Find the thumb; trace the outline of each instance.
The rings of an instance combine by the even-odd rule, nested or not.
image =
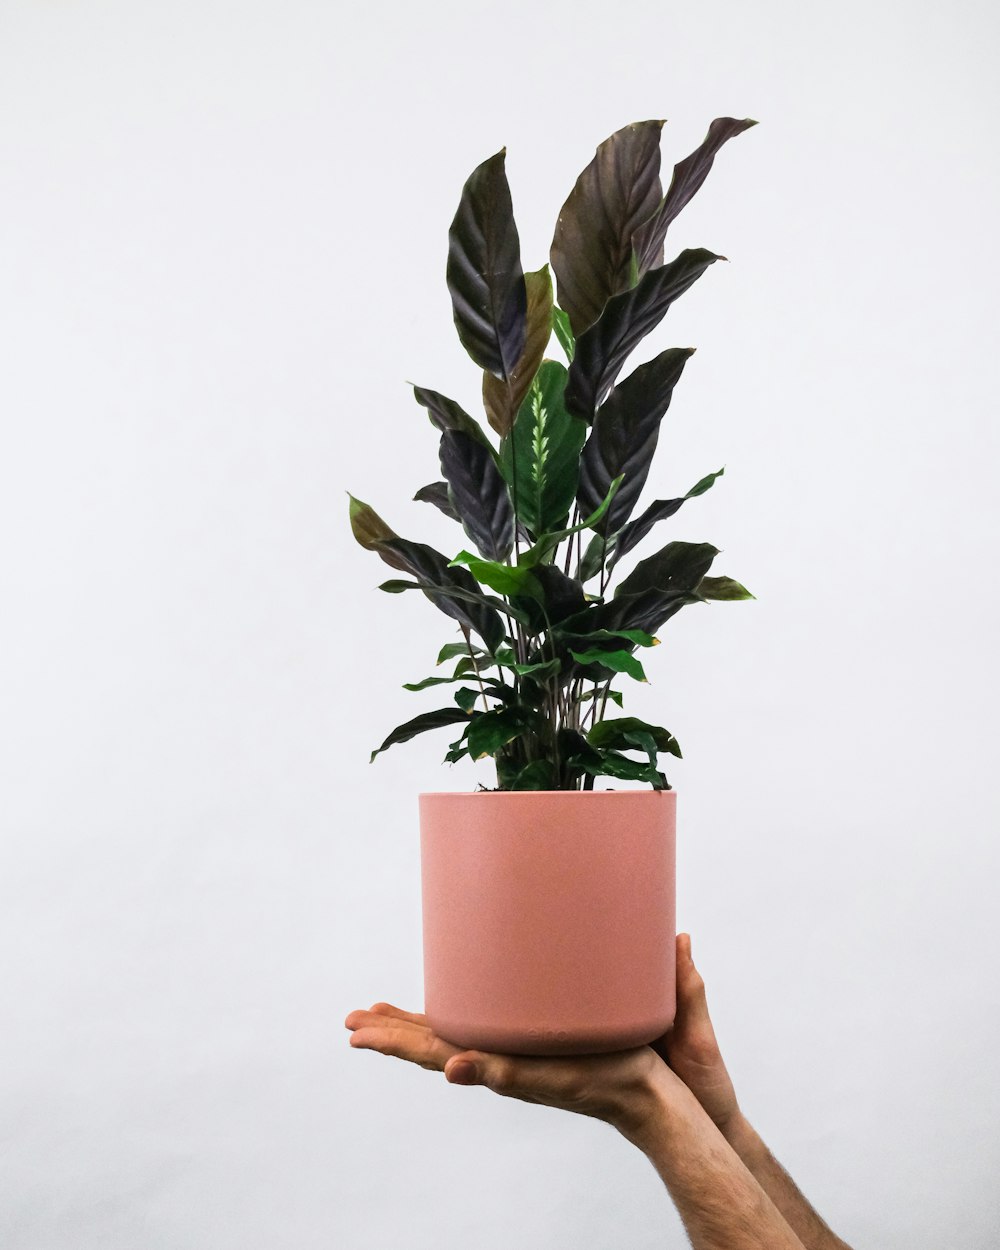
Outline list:
[[[677,981],[678,1011],[686,1016],[695,1018],[708,1016],[706,991],[704,982],[693,961],[691,951],[691,936],[685,932],[677,935]]]
[[[447,1062],[443,1070],[445,1076],[449,1083],[461,1085],[474,1085],[484,1083],[484,1077],[483,1056],[477,1052],[471,1051],[452,1056]]]

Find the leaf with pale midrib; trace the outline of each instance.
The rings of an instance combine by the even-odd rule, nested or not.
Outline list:
[[[564,527],[576,492],[580,450],[587,433],[586,425],[566,411],[563,399],[568,371],[559,362],[547,360],[542,363],[517,415],[513,430],[501,446],[500,464],[515,500],[519,519],[534,536]]]

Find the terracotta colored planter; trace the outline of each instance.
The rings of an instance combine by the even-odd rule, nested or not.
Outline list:
[[[425,1012],[435,1032],[458,1046],[501,1052],[542,1055],[607,1052],[652,1042],[670,1026],[675,1010],[675,791],[430,793],[420,795],[425,995]]]

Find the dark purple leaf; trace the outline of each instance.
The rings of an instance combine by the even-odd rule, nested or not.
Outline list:
[[[711,124],[706,138],[698,148],[674,167],[672,179],[666,195],[654,213],[636,230],[632,239],[640,275],[662,264],[664,241],[669,225],[700,188],[711,169],[715,156],[724,143],[757,123],[750,119],[717,118]]]
[[[519,239],[513,216],[511,197],[504,167],[505,149],[478,166],[465,184],[459,206],[449,232],[447,280],[452,299],[455,323],[462,343],[476,364],[503,379],[510,377],[524,350],[526,335],[526,289],[520,257]]]
[[[465,568],[451,566],[445,556],[425,544],[411,542],[398,536],[369,505],[350,496],[350,521],[355,538],[366,549],[374,551],[392,568],[409,573],[417,578],[423,592],[441,611],[467,628],[475,630],[493,652],[504,641],[506,634],[502,619],[497,610],[485,601],[479,585]],[[404,588],[399,582],[385,584],[395,590]]]
[[[680,589],[693,590],[707,571],[718,552],[717,548],[707,543],[696,544],[676,541],[668,544],[655,554],[640,562],[624,581],[620,583],[615,593],[615,598],[651,590],[664,591]]]
[[[652,635],[684,605],[700,601],[696,588],[719,551],[713,545],[673,542],[638,565],[618,588],[613,598],[601,604],[596,604],[561,625],[562,632],[592,633],[598,630],[641,630]]]
[[[721,469],[700,480],[685,496],[673,499],[656,500],[637,518],[625,526],[617,535],[613,542],[613,554],[608,567],[612,567],[643,539],[658,522],[668,518],[677,512],[686,500],[697,496],[707,491],[724,471]]]
[[[527,296],[526,337],[524,349],[508,380],[501,380],[489,371],[484,371],[482,391],[484,407],[491,427],[503,437],[509,434],[520,406],[542,361],[551,336],[553,323],[553,306],[551,277],[546,267],[539,271],[525,274]]]
[[[704,249],[687,249],[670,264],[646,274],[635,287],[609,300],[598,322],[578,338],[575,357],[570,367],[565,402],[570,412],[590,422],[596,410],[616,378],[631,351],[662,319],[673,302],[691,286],[716,260],[724,258]]]
[[[435,391],[414,385],[413,390],[417,402],[427,410],[430,421],[439,431],[458,430],[468,435],[489,449],[495,459],[496,453],[488,437],[476,420],[471,416],[455,401]]]
[[[582,452],[577,499],[581,514],[587,516],[594,512],[606,495],[611,482],[624,473],[624,479],[599,527],[601,534],[609,535],[621,529],[633,511],[645,483],[657,442],[660,423],[668,408],[674,388],[693,349],[670,348],[638,368],[613,390],[596,414],[590,436]]]
[[[434,505],[443,513],[451,519],[459,521],[460,519],[451,502],[447,482],[435,482],[421,488],[414,496],[414,501],[428,502]]]
[[[486,559],[501,562],[507,558],[514,544],[514,514],[506,484],[493,458],[485,448],[470,436],[458,430],[447,430],[442,433],[440,445],[440,459],[442,471],[447,481],[451,500],[466,532]]]
[[[627,125],[604,141],[580,176],[560,212],[549,256],[557,279],[559,306],[568,314],[573,331],[578,336],[597,320],[609,298],[632,285],[633,234],[656,210],[662,191],[659,176],[661,119]]]

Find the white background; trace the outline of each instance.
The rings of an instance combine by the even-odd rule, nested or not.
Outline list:
[[[680,799],[679,903],[745,1110],[821,1212],[857,1247],[975,1250],[993,1245],[998,1217],[997,736],[997,10],[983,3],[529,3],[432,5],[8,0],[0,4],[0,596],[0,1013],[0,1240],[6,1250],[382,1250],[388,1246],[640,1250],[684,1245],[680,1223],[651,1167],[604,1124],[498,1098],[347,1045],[343,1016],[382,997],[415,1009],[421,1001],[416,792],[493,783],[484,765],[441,769],[441,733],[366,761],[386,731],[436,701],[398,688],[427,674],[452,626],[422,598],[380,596],[385,567],[350,539],[345,490],[369,501],[403,534],[455,548],[455,529],[411,493],[437,476],[435,436],[405,384],[418,381],[475,406],[480,378],[455,337],[444,273],[447,228],[467,174],[505,144],[526,269],[544,264],[557,210],[599,141],[626,122],[664,116],[664,175],[722,114],[761,122],[725,147],[705,187],[669,232],[667,254],[700,245],[725,254],[645,345],[698,347],[669,412],[646,498],[679,493],[724,463],[727,475],[662,533],[723,548],[715,569],[745,581],[758,601],[689,608],[670,624],[630,707],[666,722],[686,751],[669,772]]]

